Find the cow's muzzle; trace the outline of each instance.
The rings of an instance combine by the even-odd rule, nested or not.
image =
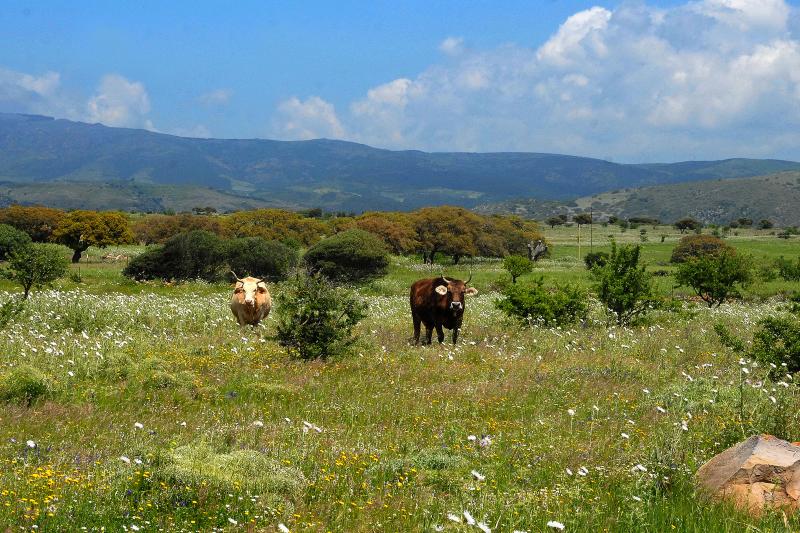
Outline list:
[[[463,304],[460,302],[453,301],[455,302],[451,302],[450,307],[451,310],[458,310],[463,309]]]

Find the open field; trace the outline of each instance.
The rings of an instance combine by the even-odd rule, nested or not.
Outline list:
[[[721,322],[745,337],[759,318],[785,312],[782,294],[800,289],[799,283],[759,282],[748,290],[744,300],[711,310],[686,300],[682,312],[656,312],[636,328],[607,327],[599,303],[593,302],[590,322],[574,329],[520,327],[494,309],[498,283],[507,277],[498,261],[479,260],[445,268],[448,275],[465,278],[471,268],[479,295],[468,300],[462,336],[457,346],[411,347],[407,290],[413,280],[440,272],[407,258],[394,258],[388,275],[358,290],[370,305],[369,317],[358,326],[364,338],[352,356],[334,361],[305,363],[291,360],[273,340],[274,314],[256,331],[238,328],[227,306],[230,288],[221,284],[138,284],[120,277],[121,264],[99,263],[100,251],[90,250],[90,261],[79,265],[81,280],[60,280],[52,290],[34,293],[29,306],[0,333],[0,375],[27,364],[45,373],[50,384],[47,396],[30,406],[0,403],[0,529],[141,531],[278,530],[278,523],[294,531],[480,531],[466,522],[465,511],[492,531],[546,531],[548,521],[562,522],[568,531],[797,531],[800,519],[769,513],[757,519],[695,497],[691,483],[693,472],[710,457],[752,433],[766,432],[800,441],[799,394],[789,377],[771,382],[764,369],[723,349],[712,327]],[[547,282],[591,284],[576,247],[576,226],[546,232],[554,253],[536,268]],[[798,256],[797,238],[786,241],[760,231],[743,231],[727,241],[761,264],[781,255]],[[653,269],[673,270],[666,262],[679,235],[672,228],[649,228],[643,256]],[[609,233],[619,242],[639,242],[639,230],[593,227],[593,249],[607,248]],[[688,295],[667,276],[658,279],[663,294]],[[588,230],[582,228],[582,254],[589,250]],[[4,300],[15,287],[3,280]]]

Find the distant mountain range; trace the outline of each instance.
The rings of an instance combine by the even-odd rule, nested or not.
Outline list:
[[[726,224],[743,216],[754,220],[769,219],[781,227],[800,225],[800,171],[787,171],[779,173],[746,178],[717,179],[639,188],[629,188],[583,197],[567,202],[526,199],[510,200],[476,206],[477,211],[485,213],[513,213],[529,218],[544,219],[550,216],[563,213],[572,214],[593,211],[596,220],[602,220],[611,215],[627,218],[638,216],[654,217],[669,223],[686,216],[691,216],[706,223]]]
[[[185,138],[142,130],[109,127],[33,115],[0,114],[0,203],[41,203],[69,208],[84,207],[101,209],[180,210],[209,205],[222,210],[260,206],[313,207],[341,210],[407,210],[426,205],[453,204],[469,207],[523,197],[545,200],[565,200],[626,188],[750,176],[800,169],[800,163],[777,160],[736,159],[665,164],[621,164],[590,158],[538,153],[434,153],[384,150],[350,142],[320,139],[307,141],[233,140]]]

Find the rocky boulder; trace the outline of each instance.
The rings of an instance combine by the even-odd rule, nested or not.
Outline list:
[[[700,468],[697,473],[697,481],[700,488],[713,497],[732,500],[736,506],[757,514],[765,508],[780,508],[790,512],[800,507],[800,446],[788,442],[769,435],[753,436],[715,456]]]

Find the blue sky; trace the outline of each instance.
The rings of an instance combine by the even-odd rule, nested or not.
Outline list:
[[[7,0],[0,5],[0,111],[38,113],[117,126],[142,127],[167,133],[207,137],[340,138],[396,149],[495,151],[510,150],[561,152],[626,161],[657,161],[738,156],[800,158],[800,27],[796,5],[782,0],[721,0],[606,2],[563,1],[325,2],[22,2]]]

